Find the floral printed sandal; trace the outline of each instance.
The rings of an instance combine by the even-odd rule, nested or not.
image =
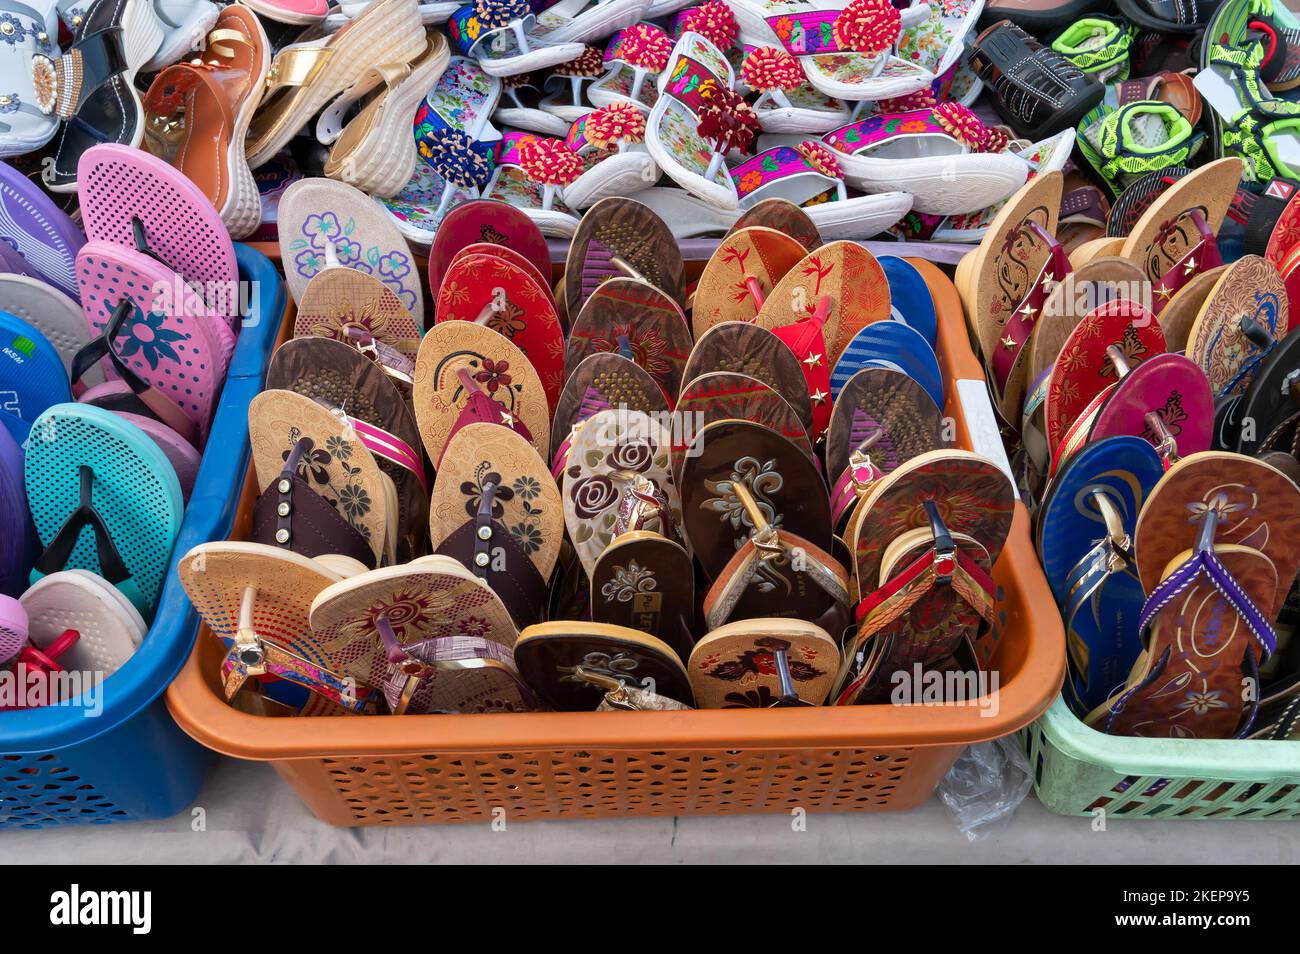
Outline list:
[[[430,504],[429,532],[435,552],[456,559],[497,593],[517,623],[539,619],[563,538],[563,518],[559,489],[541,457],[525,438],[508,428],[489,422],[464,425],[449,441]]]
[[[539,109],[555,116],[568,126],[580,119],[594,108],[586,96],[586,88],[605,73],[604,57],[601,50],[594,46],[586,46],[582,54],[572,60],[555,67],[547,76],[543,83],[544,95],[538,105]]]
[[[682,544],[667,497],[645,475],[638,475],[625,487],[612,530],[612,540],[597,559],[591,572],[591,617],[594,622],[634,628],[663,640],[684,658],[693,646],[694,596],[694,569],[690,554]]]
[[[529,685],[534,688],[553,709],[560,711],[591,711],[604,702],[610,681],[614,681],[628,688],[642,688],[686,706],[694,703],[691,685],[681,659],[668,644],[653,636],[631,628],[611,624],[569,620],[559,620],[531,625],[520,634],[515,651],[520,670]]]
[[[661,290],[684,308],[686,303],[685,277],[680,248],[666,223],[645,206],[633,199],[607,198],[596,203],[586,212],[570,245],[564,273],[564,302],[569,315],[576,316],[590,296],[609,278],[621,276],[644,281]]]
[[[502,140],[499,160],[490,180],[483,191],[483,197],[500,199],[520,210],[534,222],[545,236],[570,238],[578,228],[579,218],[563,199],[565,188],[575,182],[583,175],[584,162],[563,139],[543,138],[520,132],[508,132]]]
[[[788,272],[802,261],[807,252],[797,240],[776,230],[762,227],[752,227],[732,232],[723,240],[705,265],[696,287],[692,311],[692,328],[697,340],[718,323],[737,321],[754,322],[772,290]]]
[[[582,54],[584,47],[581,42],[559,39],[552,43],[538,35],[539,16],[535,15],[528,0],[475,0],[458,8],[448,20],[448,32],[461,54],[476,60],[489,76],[502,77],[541,71],[569,61]]]
[[[823,134],[850,121],[852,112],[845,102],[824,95],[810,84],[798,59],[779,47],[760,46],[747,49],[741,68],[741,81],[744,87],[759,94],[753,105],[765,132],[791,134]]]
[[[310,625],[318,640],[333,653],[349,661],[347,671],[362,685],[376,689],[393,715],[441,712],[516,712],[536,709],[535,699],[519,677],[512,652],[518,633],[503,603],[481,580],[449,557],[429,556],[402,566],[384,568],[346,578],[319,592],[311,603]]]
[[[1275,267],[1260,256],[1246,255],[1229,265],[1208,295],[1188,334],[1185,352],[1205,373],[1216,400],[1245,392],[1258,368],[1280,340],[1286,338],[1291,327],[1286,288]]]
[[[295,302],[301,301],[308,282],[327,267],[344,266],[372,276],[388,288],[411,314],[418,326],[424,327],[424,305],[420,276],[404,238],[371,198],[345,183],[322,178],[307,178],[294,183],[285,192],[278,209],[279,241],[288,286]]]
[[[659,99],[658,77],[666,69],[673,47],[673,39],[660,27],[647,23],[638,23],[616,34],[609,42],[603,56],[603,73],[586,88],[587,99],[597,108],[618,104],[630,105],[647,114]]]
[[[292,391],[268,390],[257,395],[249,405],[250,438],[260,494],[280,478],[286,462],[296,455],[298,474],[318,493],[326,498],[343,519],[366,539],[373,555],[370,566],[391,562],[396,543],[398,517],[397,493],[392,479],[382,472],[359,432],[350,423],[310,398]],[[311,446],[300,446],[305,439]]]
[[[370,450],[381,470],[392,479],[397,490],[398,562],[406,562],[425,552],[430,477],[426,472],[419,433],[409,402],[383,367],[361,352],[341,342],[312,337],[289,340],[276,349],[267,372],[265,389],[295,391],[346,417],[362,444]]]
[[[831,494],[831,515],[834,527],[842,533],[857,502],[865,496],[877,481],[920,454],[941,448],[945,442],[942,410],[916,381],[901,372],[888,368],[866,368],[855,373],[845,384],[835,402],[826,440],[826,466],[833,483]]]
[[[32,59],[32,75],[35,87],[35,104],[42,112],[65,121],[46,184],[52,192],[70,192],[78,190],[78,164],[83,154],[98,144],[111,143],[138,148],[144,135],[145,123],[140,96],[133,83],[136,72],[156,53],[165,33],[150,0],[97,0],[88,7],[74,45],[56,60],[53,56],[38,52]]]
[[[644,115],[628,104],[614,104],[593,111],[575,122],[567,135],[567,145],[583,162],[583,172],[564,187],[563,196],[567,206],[578,209],[586,208],[603,198],[634,195],[657,182],[661,173],[644,146],[646,125]]]
[[[663,292],[645,282],[622,277],[606,280],[587,300],[572,322],[564,352],[564,367],[567,377],[571,375],[588,356],[601,353],[614,353],[633,361],[647,373],[663,391],[671,409],[683,382],[683,371],[692,348],[690,328],[680,306]]]
[[[462,425],[481,420],[504,425],[520,432],[542,456],[549,450],[551,414],[543,384],[536,370],[520,350],[506,338],[487,326],[469,322],[440,322],[423,337],[417,358],[414,393],[414,408],[424,448],[436,468],[440,464],[451,436]]]
[[[557,405],[553,423],[551,452],[552,474],[561,482],[568,465],[573,442],[586,421],[598,413],[616,407],[645,414],[653,418],[665,419],[668,412],[668,400],[663,390],[645,369],[632,360],[614,352],[597,352],[586,356],[569,374]]]
[[[730,623],[704,635],[693,649],[687,667],[696,701],[700,708],[768,708],[796,705],[821,705],[828,695],[841,662],[838,645],[828,632],[814,624],[795,619],[750,619]]]

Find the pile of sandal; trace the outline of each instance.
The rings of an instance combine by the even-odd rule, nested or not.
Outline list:
[[[182,557],[178,572],[188,595],[225,651],[220,675],[229,699],[255,712],[303,715],[846,705],[897,702],[897,673],[977,673],[990,652],[996,588],[990,575],[1010,527],[1015,492],[1007,475],[983,456],[951,446],[936,344],[938,315],[925,275],[912,264],[842,241],[825,244],[807,214],[778,198],[749,210],[688,287],[686,267],[668,224],[635,199],[603,198],[583,215],[554,289],[549,248],[531,217],[499,201],[466,201],[446,215],[427,260],[427,305],[414,262],[375,269],[401,241],[391,223],[356,189],[311,179],[286,190],[280,223],[315,237],[310,251],[323,264],[310,275],[288,273],[298,307],[291,338],[274,353],[264,390],[248,407],[257,492],[248,540],[201,544]]]
[[[0,669],[25,671],[28,681],[67,670],[109,677],[139,648],[154,616],[240,326],[239,283],[234,249],[222,221],[205,196],[175,168],[140,150],[105,143],[86,150],[79,159],[81,225],[75,224],[33,183],[7,166],[0,167],[4,212],[14,246],[3,245],[11,259],[0,277],[0,385],[6,396],[0,424],[0,499],[9,524],[0,553]]]
[[[1037,546],[1066,625],[1070,665],[1065,697],[1087,724],[1110,734],[1169,738],[1292,738],[1300,712],[1300,660],[1296,659],[1296,577],[1300,562],[1300,443],[1300,338],[1290,333],[1295,304],[1279,269],[1296,244],[1294,229],[1283,222],[1271,233],[1268,256],[1246,254],[1227,264],[1216,237],[1245,171],[1243,161],[1229,156],[1190,172],[1152,199],[1126,235],[1085,243],[1068,254],[1059,238],[1062,175],[1038,176],[1017,193],[994,221],[984,242],[958,266],[958,282],[1023,494],[1035,512]]]

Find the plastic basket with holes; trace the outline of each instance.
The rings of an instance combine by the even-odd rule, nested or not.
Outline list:
[[[1026,730],[1023,736],[1033,769],[1037,798],[1050,810],[1065,815],[1105,815],[1126,818],[1191,819],[1205,818],[1282,820],[1300,818],[1300,742],[1255,740],[1165,740],[1109,736],[1085,726],[1059,697],[1041,718]]]
[[[1059,690],[1066,669],[1062,625],[1030,542],[1028,514],[1018,503],[1009,541],[993,572],[998,586],[998,624],[980,647],[982,664],[998,674],[999,689],[980,704],[598,713],[556,713],[293,718],[255,715],[227,706],[217,681],[221,643],[205,632],[166,697],[177,722],[204,745],[233,757],[270,762],[319,818],[340,826],[476,821],[505,816],[508,820],[789,811],[904,810],[926,800],[966,744],[1013,734],[1042,713]],[[979,364],[969,349],[960,299],[950,281],[930,263],[916,260],[936,299],[949,412],[960,444],[1005,460]],[[250,482],[236,527],[236,539],[250,525],[254,486]]]
[[[162,699],[162,692],[186,660],[195,641],[198,620],[174,572],[176,557],[200,542],[227,537],[233,523],[249,459],[247,421],[247,404],[262,386],[268,361],[285,313],[286,292],[273,263],[251,248],[236,246],[241,279],[252,292],[207,446],[179,535],[155,620],[139,649],[121,669],[103,683],[99,709],[93,717],[83,706],[49,707],[0,713],[0,830],[76,824],[102,824],[164,818],[180,812],[197,797],[212,755],[177,728]]]

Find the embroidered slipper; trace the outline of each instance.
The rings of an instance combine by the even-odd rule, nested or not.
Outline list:
[[[282,476],[287,461],[296,461],[296,472],[342,516],[368,542],[376,564],[390,558],[397,532],[397,495],[391,479],[380,470],[375,458],[351,422],[306,396],[292,391],[268,390],[257,395],[249,405],[250,439],[260,494]]]
[[[349,658],[317,637],[310,625],[309,616],[313,598],[343,577],[325,564],[286,550],[253,542],[215,542],[198,545],[181,558],[177,574],[197,612],[227,650],[220,669],[226,700],[232,700],[251,678],[257,680],[267,694],[299,710],[310,711],[315,695],[347,711],[362,712],[373,705],[373,686],[361,682],[349,668],[357,669],[356,658],[379,654],[374,646]]]
[[[645,147],[645,116],[628,104],[613,104],[593,111],[575,122],[567,132],[567,145],[583,162],[583,172],[563,187],[564,203],[572,208],[585,208],[604,198],[630,196],[653,185],[660,177],[660,172]]]
[[[430,504],[429,532],[434,551],[457,560],[496,591],[517,623],[538,618],[560,550],[564,521],[559,490],[545,463],[524,437],[494,423],[474,423],[459,429],[449,441]]]
[[[38,185],[7,164],[0,162],[0,219],[8,244],[15,248],[29,269],[54,287],[75,299],[77,295],[75,271],[75,255],[86,239],[80,227],[44,193]]]
[[[332,146],[323,167],[324,173],[376,197],[395,196],[410,179],[416,164],[416,151],[410,137],[410,119],[449,63],[449,50],[445,35],[428,33],[423,51],[411,59],[380,63],[367,68],[318,118],[315,131],[318,142]]]
[[[148,628],[139,611],[121,592],[94,573],[73,569],[53,573],[39,580],[21,596],[19,602],[28,619],[27,644],[47,654],[70,630],[78,635],[67,651],[57,655],[58,663],[63,670],[98,674],[102,677],[110,676],[123,666],[140,646]]]
[[[648,7],[648,0],[557,0],[549,0],[539,6],[531,32],[532,36],[550,43],[591,41],[608,36],[633,25],[645,15]]]
[[[596,352],[583,359],[569,375],[557,404],[552,429],[551,449],[552,473],[558,481],[562,480],[574,439],[586,421],[600,411],[619,408],[642,413],[661,420],[668,420],[668,400],[663,390],[643,367],[615,352]]]
[[[449,18],[447,26],[449,34],[461,54],[476,60],[489,76],[502,77],[541,71],[569,61],[582,54],[584,46],[578,41],[558,39],[553,42],[542,38],[544,31],[527,0],[475,0],[458,8]]]
[[[694,589],[694,569],[691,556],[677,538],[677,529],[664,497],[650,480],[639,477],[626,486],[610,543],[599,556],[591,572],[591,612],[593,623],[623,626],[639,630],[664,641],[680,655],[688,655],[694,642],[692,633],[695,614]]]
[[[853,375],[864,368],[885,368],[900,371],[919,383],[936,406],[944,404],[943,381],[937,358],[927,342],[921,334],[903,323],[890,320],[872,324],[859,331],[835,364],[830,377],[830,387],[833,400],[838,400],[842,388]]]
[[[476,63],[463,57],[452,57],[432,90],[414,116],[414,134],[419,162],[411,181],[391,199],[383,202],[401,224],[405,235],[425,244],[431,243],[439,224],[455,203],[477,199],[490,178],[500,150],[500,134],[489,121],[501,95],[502,81],[487,75]]]
[[[161,261],[198,292],[212,312],[225,316],[233,330],[238,314],[238,270],[230,234],[213,205],[195,185],[177,169],[142,150],[108,143],[85,151],[78,168],[79,202],[87,239],[128,247]]]
[[[564,335],[547,286],[537,282],[527,270],[496,255],[483,254],[463,257],[453,262],[445,273],[436,301],[436,322],[462,321],[479,324],[500,334],[522,351],[542,382],[548,410],[555,407],[564,379]]]
[[[177,477],[163,452],[139,430],[104,409],[62,403],[45,411],[32,425],[38,439],[29,442],[25,462],[25,479],[30,509],[44,549],[32,573],[33,581],[63,569],[88,569],[118,588],[146,618],[153,617],[183,513],[182,493]]]
[[[279,240],[287,284],[295,301],[301,300],[308,280],[326,268],[341,265],[373,276],[391,290],[421,328],[425,325],[421,279],[404,238],[367,195],[350,186],[330,179],[311,178],[298,181],[287,189],[279,207]]]
[[[789,619],[750,619],[727,624],[703,636],[692,651],[687,667],[696,701],[700,708],[768,708],[776,706],[792,696],[794,704],[821,705],[830,689],[840,662],[839,650],[834,639],[822,628],[811,623]]]
[[[248,132],[248,162],[254,169],[273,158],[316,113],[345,91],[375,63],[410,63],[423,53],[427,44],[414,0],[374,0],[344,30],[316,39],[291,44],[280,49],[272,62],[263,99]]]
[[[741,67],[741,79],[745,88],[759,94],[753,105],[764,131],[771,133],[802,134],[823,134],[850,121],[852,109],[843,101],[823,94],[809,83],[799,60],[783,49],[777,47],[758,46],[746,48]]]
[[[37,556],[37,537],[27,505],[24,481],[24,453],[21,446],[6,427],[0,427],[0,511],[9,515],[5,534],[0,540],[0,594],[15,598],[28,586],[28,575]]]
[[[538,135],[563,138],[567,135],[572,123],[561,118],[554,113],[541,109],[542,92],[534,81],[531,73],[502,78],[502,98],[492,118],[497,125]]]
[[[578,227],[578,218],[563,199],[565,187],[575,182],[582,174],[583,163],[564,140],[543,138],[520,132],[509,132],[502,138],[499,162],[483,192],[483,197],[500,199],[524,212],[545,235],[568,239]]]
[[[1247,255],[1228,266],[1208,295],[1188,333],[1186,344],[1187,356],[1205,372],[1215,398],[1244,393],[1256,371],[1276,342],[1286,337],[1290,328],[1287,292],[1276,268],[1260,256]]]
[[[554,621],[530,626],[520,634],[515,651],[520,670],[527,682],[553,708],[560,711],[591,711],[602,702],[606,689],[588,679],[593,674],[603,680],[614,680],[630,688],[639,687],[684,704],[692,704],[694,700],[685,668],[672,647],[653,636],[623,626],[577,621]]]
[[[66,373],[71,373],[72,360],[79,349],[89,342],[90,334],[81,307],[61,291],[38,278],[22,275],[0,275],[0,298],[5,312],[21,319],[30,325],[58,351]],[[104,380],[102,370],[96,366],[83,375],[83,383],[90,385],[100,384]]]
[[[920,454],[939,449],[946,443],[943,412],[921,385],[905,374],[889,368],[867,368],[857,372],[845,382],[835,402],[826,440],[826,470],[832,481],[831,514],[836,529],[842,530],[856,502],[867,494],[873,483]]]
[[[603,55],[602,74],[586,88],[587,99],[597,108],[620,104],[631,105],[643,112],[649,112],[657,102],[660,92],[659,77],[668,66],[674,42],[666,31],[650,23],[637,23],[618,33],[609,41]]]
[[[709,424],[696,435],[684,461],[681,486],[685,533],[708,578],[716,581],[737,550],[749,539],[754,528],[734,487],[741,482],[769,522],[779,521],[782,528],[827,553],[831,547],[830,509],[824,482],[815,464],[797,445],[767,427],[747,421],[725,420]]]
[[[543,382],[522,352],[505,337],[485,326],[467,322],[444,322],[436,324],[423,338],[417,357],[414,393],[415,413],[425,450],[437,468],[447,443],[469,406],[474,420],[491,420],[521,432],[541,455],[548,452],[550,411]],[[487,416],[479,418],[479,404]]]
[[[276,350],[267,371],[265,389],[295,391],[328,408],[344,410],[359,440],[370,450],[380,469],[392,479],[397,490],[398,562],[407,562],[423,553],[428,510],[429,477],[426,471],[418,428],[408,402],[381,367],[355,349],[339,342],[315,338],[301,338],[287,341]]]
[[[579,314],[588,297],[608,278],[622,276],[645,281],[661,290],[683,307],[686,303],[684,271],[679,247],[665,222],[635,199],[608,198],[596,203],[585,214],[569,248],[564,277],[564,302],[569,315]]]
[[[758,201],[744,210],[726,234],[729,236],[743,229],[754,227],[769,228],[794,238],[809,252],[821,246],[823,239],[809,212],[786,199],[776,198],[766,198]],[[910,209],[910,197],[907,204]]]
[[[529,691],[520,682],[511,651],[518,634],[503,604],[484,583],[449,557],[428,557],[404,566],[386,567],[338,581],[317,593],[311,604],[310,624],[318,639],[333,654],[348,660],[347,669],[361,684],[380,690],[391,713],[526,711],[534,708]]]
[[[505,203],[486,200],[472,200],[458,205],[448,213],[439,226],[429,254],[429,290],[434,294],[441,287],[443,276],[451,262],[465,247],[478,243],[490,243],[523,256],[535,269],[540,283],[549,288],[551,261],[549,249],[541,232],[525,214]]]
[[[164,69],[155,78],[143,100],[145,127],[143,147],[176,167],[196,184],[218,211],[234,239],[248,237],[261,222],[261,199],[244,151],[245,136],[262,96],[262,89],[271,66],[269,41],[258,19],[250,10],[238,6],[222,11],[213,30],[202,39],[202,56]]]
[[[38,107],[37,71],[33,69],[35,57],[58,57],[59,27],[58,10],[54,0],[36,0],[29,4],[7,4],[0,22],[0,36],[3,36],[6,80],[6,91],[0,99],[0,156],[20,156],[43,149],[59,129],[60,118],[47,109]]]
[[[663,510],[670,515],[673,526],[681,525],[681,505],[671,471],[671,434],[659,421],[641,412],[618,410],[599,411],[585,421],[573,439],[562,483],[565,524],[579,559],[590,577],[600,555],[613,539],[615,526],[626,487],[641,477],[653,484],[652,493],[663,498]]]
[[[706,264],[697,284],[692,307],[692,327],[698,339],[716,324],[730,321],[753,322],[774,288],[808,253],[796,239],[771,229],[755,227],[731,233],[723,240]]]
[[[997,561],[1010,526],[1015,493],[1008,476],[988,459],[969,451],[946,449],[922,453],[876,482],[854,510],[846,538],[853,550],[859,587],[864,581],[879,580],[882,561],[887,547],[907,531],[931,525],[926,501],[933,501],[943,524],[950,533],[966,534],[986,550],[990,566]]]
[[[0,311],[0,368],[3,372],[0,378],[4,383],[4,424],[17,443],[25,442],[32,423],[49,407],[72,401],[72,392],[60,353],[41,333],[36,327],[10,314]]]
[[[234,336],[224,318],[209,311],[198,296],[176,274],[149,256],[105,242],[89,241],[78,254],[78,273],[85,318],[95,338],[74,356],[72,376],[80,381],[83,370],[109,358],[105,373],[110,381],[125,380],[116,393],[134,392],[147,408],[145,416],[156,416],[198,447],[204,443],[234,346]]]
[[[539,105],[540,110],[552,114],[565,123],[566,127],[586,115],[593,108],[585,95],[585,89],[605,72],[604,56],[601,50],[594,46],[587,45],[578,57],[554,68],[547,76],[543,83],[544,96]]]
[[[413,382],[414,362],[423,330],[395,292],[378,278],[353,268],[337,266],[318,271],[307,283],[301,294],[293,325],[294,337],[322,337],[342,342],[363,353],[387,374],[403,395],[409,396]]]
[[[1137,575],[1133,536],[1140,509],[1164,471],[1163,462],[1146,441],[1134,436],[1117,436],[1094,442],[1082,448],[1051,482],[1037,516],[1036,541],[1046,576],[1066,621],[1072,700],[1086,713],[1105,701],[1123,682],[1142,648],[1138,622],[1146,596]]]
[[[613,352],[636,363],[650,375],[663,391],[671,409],[684,380],[682,374],[692,347],[690,327],[678,303],[657,288],[639,280],[616,277],[607,280],[590,295],[572,322],[564,355],[564,369],[568,376],[591,354]]]
[[[154,10],[153,0],[96,0],[88,7],[73,46],[60,57],[38,53],[32,59],[32,76],[37,88],[36,105],[44,113],[65,121],[45,181],[48,189],[60,193],[77,191],[80,158],[94,145],[109,143],[138,148],[146,127],[140,97],[134,84],[135,73],[155,55],[164,38],[164,28]]]
[[[686,384],[677,403],[674,418],[673,469],[679,483],[686,457],[691,453],[699,433],[710,424],[720,421],[746,421],[765,427],[796,445],[814,466],[818,466],[809,428],[798,410],[763,380],[739,372],[715,371],[702,374]],[[806,414],[811,410],[806,401],[802,407]]]
[[[738,321],[729,321],[713,326],[700,335],[688,358],[682,379],[686,385],[714,372],[728,372],[756,379],[771,388],[793,409],[806,432],[813,426],[812,406],[800,361],[785,343],[772,332],[755,324]]]

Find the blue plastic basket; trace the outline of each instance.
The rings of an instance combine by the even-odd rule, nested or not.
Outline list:
[[[165,818],[180,812],[197,797],[212,756],[175,726],[161,695],[190,655],[199,623],[175,572],[178,558],[198,543],[226,538],[230,532],[249,460],[247,411],[250,400],[260,391],[286,305],[284,286],[272,261],[253,249],[236,245],[240,278],[254,290],[234,353],[191,499],[172,556],[171,569],[150,631],[135,655],[102,686],[102,712],[89,718],[79,706],[49,707],[0,714],[0,811],[0,830],[75,824],[101,824]]]

